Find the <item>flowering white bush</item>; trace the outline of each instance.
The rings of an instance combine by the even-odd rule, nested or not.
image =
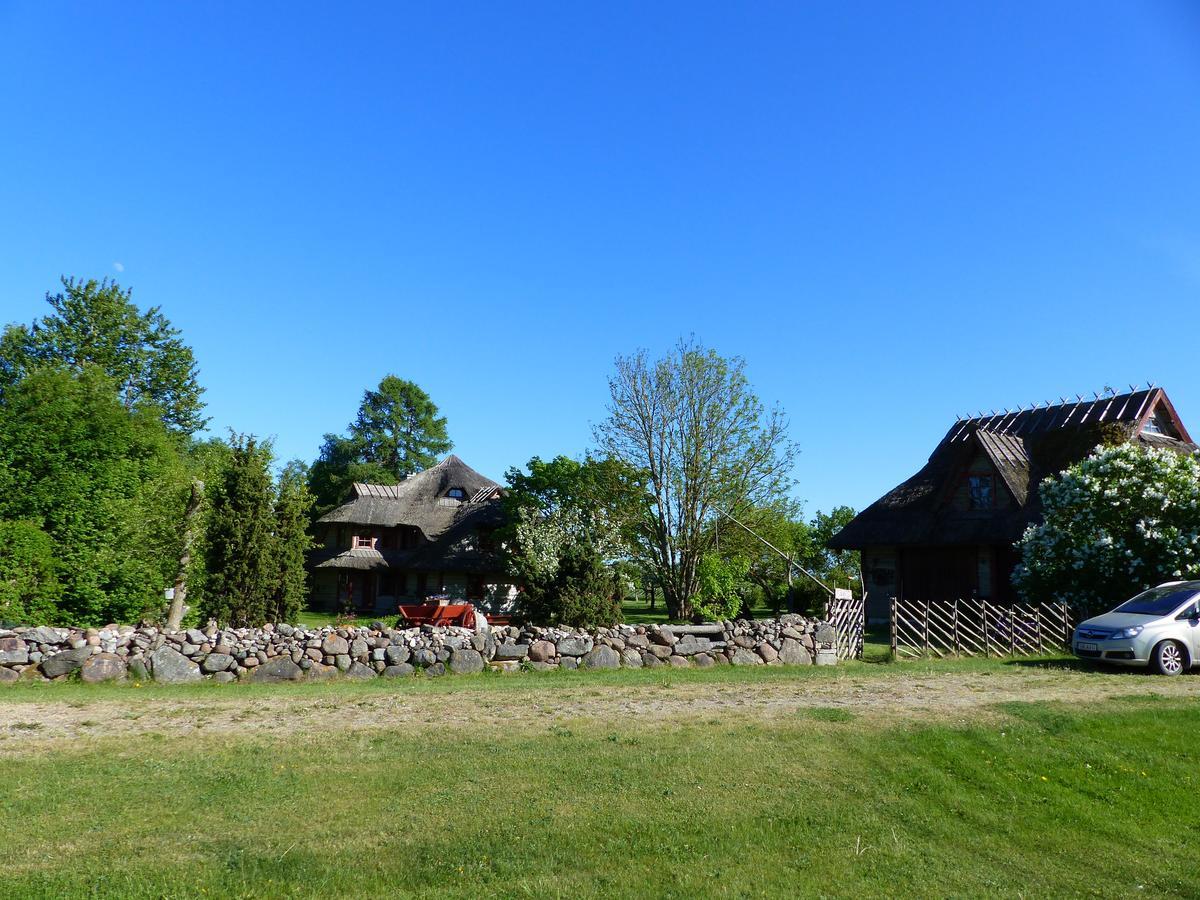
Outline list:
[[[1013,575],[1017,588],[1027,601],[1067,601],[1079,609],[1095,612],[1110,609],[1142,590],[1167,580],[1200,578],[1200,458],[1128,443],[1117,446],[1098,448],[1089,458],[1042,482],[1040,489],[1045,523],[1028,528],[1017,548],[1023,556]]]

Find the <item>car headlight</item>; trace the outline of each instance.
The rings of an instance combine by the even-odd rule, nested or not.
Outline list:
[[[1127,627],[1114,632],[1109,636],[1109,640],[1118,640],[1134,638],[1143,631],[1143,625]]]

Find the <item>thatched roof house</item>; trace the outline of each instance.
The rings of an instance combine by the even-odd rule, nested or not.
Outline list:
[[[975,596],[1004,601],[1014,599],[1010,576],[1017,559],[1013,546],[1029,524],[1040,519],[1039,481],[1085,458],[1099,443],[1132,440],[1148,445],[1193,451],[1196,447],[1166,393],[1159,387],[1117,395],[958,420],[943,438],[920,471],[861,512],[829,542],[834,549],[861,549],[870,617],[886,618],[888,600],[894,595],[933,600]]]
[[[448,595],[482,602],[508,596],[510,589],[503,582],[500,559],[491,533],[502,523],[501,487],[453,455],[396,485],[355,483],[347,501],[317,521],[317,540],[322,546],[309,557],[314,580],[313,603],[318,608],[389,612],[400,602],[420,603],[431,595]]]

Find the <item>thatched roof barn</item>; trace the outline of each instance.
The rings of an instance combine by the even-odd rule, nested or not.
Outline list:
[[[1004,601],[1014,598],[1010,577],[1017,560],[1013,546],[1029,524],[1040,519],[1039,481],[1083,459],[1100,443],[1134,440],[1147,445],[1190,451],[1197,449],[1165,391],[1158,387],[1123,394],[962,419],[952,426],[921,470],[865,509],[830,541],[831,548],[861,550],[871,618],[884,618],[891,595],[933,600],[977,596]]]
[[[317,521],[317,537],[322,546],[309,557],[314,579],[314,605],[320,608],[389,612],[400,602],[422,603],[429,595],[445,595],[480,601],[511,593],[503,580],[498,552],[491,534],[502,523],[501,486],[471,468],[455,455],[395,485],[355,483],[347,501]]]

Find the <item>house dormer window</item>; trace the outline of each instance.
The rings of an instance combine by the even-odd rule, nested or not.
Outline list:
[[[354,536],[354,541],[353,545],[354,549],[375,549],[375,537],[370,534],[359,534]]]
[[[459,488],[451,488],[447,493],[447,498],[461,500],[465,499],[465,493],[463,489]]]
[[[969,508],[973,510],[991,510],[994,506],[995,495],[994,486],[994,477],[989,474],[974,474],[968,476],[968,490]]]

